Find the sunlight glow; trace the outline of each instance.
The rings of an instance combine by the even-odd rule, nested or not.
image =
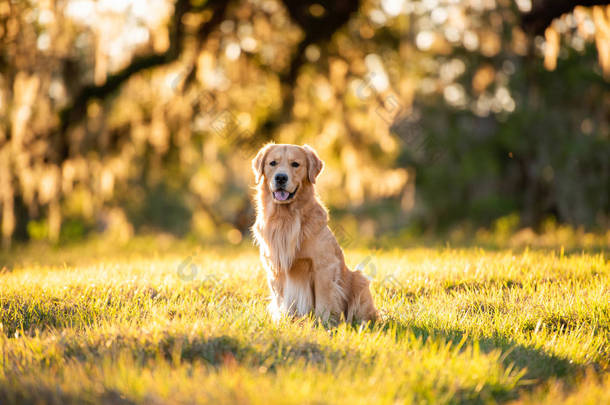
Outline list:
[[[401,0],[382,0],[381,3],[382,8],[385,13],[390,17],[394,17],[398,16],[401,12],[402,11],[404,2]]]

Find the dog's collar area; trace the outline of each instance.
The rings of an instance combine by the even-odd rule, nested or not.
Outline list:
[[[281,190],[273,191],[272,193],[273,197],[276,201],[285,202],[291,200],[297,192],[299,188],[299,186],[297,186],[295,190],[291,193],[285,190]]]

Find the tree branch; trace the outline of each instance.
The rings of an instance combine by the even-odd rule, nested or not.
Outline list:
[[[59,136],[60,142],[59,149],[60,153],[59,160],[67,159],[69,153],[65,137],[68,130],[72,124],[80,122],[84,119],[88,102],[93,99],[103,99],[114,92],[133,75],[147,69],[168,64],[177,60],[183,51],[185,34],[182,20],[185,14],[196,9],[189,0],[176,0],[175,9],[170,28],[170,44],[167,50],[163,53],[144,56],[134,58],[128,66],[118,72],[107,76],[105,83],[101,85],[87,85],[80,89],[73,102],[61,111],[59,115]],[[204,40],[222,20],[229,1],[210,0],[204,4],[213,10],[211,18],[203,24],[198,33],[200,40]]]
[[[229,2],[227,1],[218,1],[211,5],[213,12],[212,17],[200,27],[197,33],[197,55],[200,53],[208,37],[212,32],[224,19]],[[195,60],[189,70],[188,74],[186,75],[184,87],[188,88],[195,78],[196,72],[196,65],[197,61]]]
[[[333,35],[347,22],[353,13],[359,9],[360,1],[356,0],[317,1],[313,0],[283,0],[283,4],[287,9],[292,20],[298,24],[305,33],[304,37],[299,43],[296,50],[291,59],[288,69],[279,76],[281,84],[282,107],[277,111],[271,113],[261,125],[261,136],[266,140],[271,139],[274,131],[281,125],[291,119],[294,102],[294,86],[300,70],[306,61],[305,51],[309,45],[316,44],[320,45],[330,40]],[[323,6],[323,14],[319,16],[312,15],[311,6]]]
[[[117,73],[107,76],[105,83],[101,85],[86,85],[77,94],[72,103],[60,112],[60,130],[62,134],[67,130],[71,123],[80,121],[84,117],[88,101],[95,98],[103,98],[116,90],[128,79],[134,74],[146,69],[172,62],[178,58],[182,49],[183,43],[184,29],[181,20],[184,15],[191,8],[189,0],[177,0],[174,13],[172,20],[172,26],[170,36],[170,44],[167,50],[163,53],[137,57],[126,67]]]

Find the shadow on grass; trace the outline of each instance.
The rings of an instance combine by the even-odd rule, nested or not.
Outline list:
[[[279,339],[272,342],[259,342],[266,348],[261,352],[245,341],[226,336],[220,336],[208,338],[201,336],[188,336],[182,333],[166,333],[156,341],[136,335],[112,337],[101,335],[98,342],[90,340],[84,343],[77,337],[65,341],[62,352],[67,356],[84,360],[91,356],[95,357],[123,350],[132,350],[136,357],[145,360],[160,355],[167,358],[177,355],[183,360],[190,361],[201,359],[211,365],[218,365],[232,358],[239,362],[245,361],[251,365],[263,365],[272,370],[276,361],[278,362],[300,359],[315,363],[330,362],[357,354],[336,351],[332,351],[313,342]],[[517,343],[506,336],[497,335],[486,338],[467,338],[466,343],[471,344],[477,343],[484,353],[499,349],[507,355],[503,356],[504,367],[512,364],[519,369],[527,368],[526,379],[535,381],[544,380],[554,377],[560,378],[573,373],[577,374],[585,369],[584,365],[572,363],[568,360],[548,353],[540,349]],[[44,329],[62,328],[70,324],[75,325],[83,317],[90,321],[98,315],[99,309],[90,314],[84,313],[82,308],[64,305],[60,312],[57,307],[37,308],[19,307],[20,311],[15,311],[14,304],[11,318],[20,319],[19,325],[11,323],[9,319],[4,319],[4,334],[11,339],[17,330],[27,330],[34,325]],[[432,338],[458,343],[464,338],[465,332],[455,329],[438,329],[391,320],[368,326],[370,331],[381,330],[387,333],[393,330],[397,340],[410,333],[425,340]],[[352,327],[356,330],[361,328],[361,324],[353,323]],[[10,311],[4,308],[4,315],[10,315]],[[331,325],[319,325],[329,329],[333,329]],[[271,356],[276,360],[270,363]]]
[[[0,386],[0,404],[38,405],[42,404],[55,405],[79,405],[85,403],[91,403],[105,405],[135,405],[137,402],[126,398],[123,394],[115,390],[105,390],[100,393],[83,395],[64,392],[57,387],[32,382],[30,383],[20,384],[21,390],[16,392],[10,388],[6,387]]]
[[[413,333],[416,337],[421,338],[424,342],[430,339],[440,339],[457,344],[465,338],[466,345],[477,344],[482,352],[487,353],[499,349],[503,354],[502,363],[505,368],[512,366],[518,369],[526,369],[523,379],[528,382],[523,388],[530,391],[551,379],[571,377],[575,379],[584,375],[587,366],[575,363],[567,359],[548,353],[541,349],[518,343],[506,336],[497,334],[493,337],[471,338],[463,331],[456,329],[445,329],[431,328],[419,325],[407,324],[397,321],[391,320],[380,325],[383,331],[395,331],[397,339],[409,333]]]
[[[102,334],[85,338],[80,334],[64,337],[50,346],[37,352],[33,365],[62,366],[66,360],[73,360],[83,363],[98,363],[101,358],[118,359],[125,355],[139,365],[144,366],[160,358],[173,363],[180,362],[190,363],[197,362],[213,367],[232,366],[238,364],[248,367],[261,368],[272,371],[281,366],[302,361],[308,364],[324,365],[352,358],[358,361],[362,360],[361,356],[357,353],[331,349],[315,342],[304,340],[275,338],[254,342],[225,335],[209,336],[197,335],[187,332],[166,332],[155,336],[144,334]],[[23,364],[21,350],[19,346],[15,352],[5,352],[7,371],[11,369],[10,364]]]
[[[80,362],[94,364],[105,358],[119,359],[122,355],[126,355],[139,365],[145,367],[161,357],[170,362],[200,363],[213,368],[231,368],[238,365],[274,373],[278,368],[303,362],[325,368],[346,361],[364,365],[375,361],[375,357],[365,356],[354,350],[339,350],[307,340],[286,338],[281,336],[268,336],[254,340],[240,339],[227,335],[207,336],[185,332],[168,331],[156,336],[141,334],[104,334],[91,339],[84,339],[80,334],[64,338],[58,343],[62,348],[45,350],[37,359],[41,367],[62,367],[66,359],[72,359]],[[504,336],[496,336],[492,338],[466,339],[466,345],[478,344],[482,352],[490,352],[498,349],[507,354],[502,357],[502,365],[507,368],[512,364],[519,369],[527,368],[525,378],[533,381],[524,388],[510,388],[485,384],[477,394],[470,390],[456,392],[452,402],[477,404],[492,401],[501,402],[517,399],[523,389],[530,390],[550,379],[571,376],[577,377],[584,370],[584,366],[572,364],[568,360],[557,357],[538,349],[519,344]],[[458,344],[464,337],[464,332],[457,330],[443,330],[393,321],[389,321],[367,326],[370,333],[393,333],[398,340],[411,333],[425,342],[429,339],[441,340]],[[12,391],[0,383],[0,403],[37,403],[31,399],[52,399],[45,403],[73,403],[72,399],[59,392],[45,392],[43,386],[16,400],[21,391]],[[112,392],[105,391],[94,398],[93,402],[112,403]],[[7,356],[8,364],[19,364],[19,354]],[[25,371],[16,370],[14,375],[17,379]],[[353,324],[354,330],[359,330],[362,326]],[[5,371],[11,375],[10,365]],[[39,366],[32,363],[34,370]]]
[[[32,336],[36,331],[40,332],[78,326],[84,327],[93,324],[111,316],[121,309],[123,304],[109,299],[97,305],[90,305],[85,302],[76,302],[57,297],[46,297],[28,300],[29,297],[23,297],[12,295],[0,299],[0,322],[3,326],[2,331],[9,338],[14,337],[16,332]],[[144,291],[140,298],[154,297],[154,291]],[[139,300],[131,298],[130,305],[144,306]],[[73,294],[79,294],[76,289]]]

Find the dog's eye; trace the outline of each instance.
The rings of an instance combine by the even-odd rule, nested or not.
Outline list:
[[[292,167],[296,167],[295,168],[300,166],[301,165],[297,162],[292,162],[291,165]]]
[[[277,162],[275,161],[271,161],[270,164],[272,166],[276,166],[277,164]]]

